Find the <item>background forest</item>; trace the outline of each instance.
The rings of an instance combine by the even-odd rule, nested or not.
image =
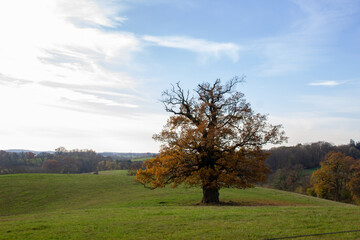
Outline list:
[[[300,144],[290,147],[283,147],[273,148],[269,150],[270,155],[266,162],[272,170],[268,177],[267,181],[264,185],[272,188],[316,196],[333,200],[348,202],[357,202],[356,197],[352,196],[349,184],[352,178],[353,185],[359,174],[356,166],[359,165],[360,153],[360,142],[356,142],[351,139],[349,144],[336,146],[326,142],[319,142],[308,144]],[[331,194],[332,188],[341,188],[335,191],[342,192],[342,198]],[[325,185],[333,185],[326,188]],[[346,165],[347,160],[350,163]]]

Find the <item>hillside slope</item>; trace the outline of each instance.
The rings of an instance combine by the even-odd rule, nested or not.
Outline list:
[[[201,189],[180,187],[175,189],[167,188],[152,190],[147,189],[133,181],[133,177],[126,176],[126,171],[102,172],[98,175],[88,174],[67,175],[53,174],[21,174],[0,176],[0,239],[141,239],[183,239],[187,238],[194,239],[257,239],[304,234],[352,230],[360,229],[360,211],[359,207],[276,190],[261,188],[256,188],[244,190],[232,189],[221,190],[220,197],[222,201],[235,202],[237,206],[203,206],[198,204],[201,199]],[[353,239],[360,236],[360,232],[341,234],[341,239]],[[327,235],[326,239],[339,239],[337,235]]]

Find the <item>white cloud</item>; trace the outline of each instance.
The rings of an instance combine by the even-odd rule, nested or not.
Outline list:
[[[114,105],[119,104],[100,97],[94,93],[94,95],[81,93],[74,91],[85,86],[102,89],[111,89],[115,92],[136,87],[136,81],[124,72],[114,72],[103,67],[104,63],[116,64],[117,66],[131,64],[132,55],[141,50],[141,42],[131,33],[117,33],[105,32],[90,26],[79,26],[73,22],[79,18],[93,25],[115,26],[115,11],[104,8],[100,9],[96,2],[83,0],[74,2],[59,0],[49,0],[27,1],[15,0],[13,1],[1,1],[0,6],[0,29],[2,29],[2,36],[0,40],[0,72],[2,79],[7,79],[7,82],[18,83],[19,87],[21,82],[33,82],[38,94],[45,92],[43,82],[51,83],[57,87],[57,91],[53,93],[59,99],[64,98],[64,92],[60,91],[61,86],[72,86],[71,88],[67,87],[67,95],[72,94],[72,99],[82,101],[86,99],[92,102]],[[56,104],[66,105],[66,102],[57,101]],[[125,102],[120,104],[126,106]]]
[[[317,82],[309,83],[310,86],[335,86],[339,85],[344,84],[344,82],[332,81],[323,81],[321,82]]]
[[[143,40],[155,44],[159,46],[173,48],[184,49],[190,51],[195,52],[207,58],[212,57],[219,58],[223,56],[230,58],[234,62],[238,61],[239,57],[239,52],[241,49],[239,46],[233,43],[220,43],[207,41],[202,39],[198,39],[186,37],[174,36],[164,36],[160,37],[158,36],[147,36],[149,35],[143,37]]]
[[[118,16],[112,6],[93,1],[39,0],[33,1],[19,0],[0,1],[0,108],[5,114],[0,120],[0,148],[28,148],[36,150],[51,150],[61,145],[71,148],[93,148],[99,151],[130,151],[156,151],[156,145],[151,138],[154,130],[159,128],[164,121],[159,120],[162,116],[144,113],[139,104],[143,103],[147,100],[138,96],[138,82],[127,73],[113,70],[119,67],[123,69],[134,65],[133,56],[142,50],[142,42],[131,33],[102,30],[103,27],[115,27],[126,19]],[[106,68],[109,64],[113,69]]]
[[[114,27],[120,25],[128,19],[125,17],[119,17],[118,14],[122,9],[117,5],[114,4],[106,6],[100,6],[100,4],[106,4],[106,1],[77,0],[75,1],[62,0],[58,0],[58,9],[56,12],[61,16],[67,20],[74,23],[86,25],[98,25],[108,27]]]
[[[73,92],[65,89],[43,88],[39,88],[33,84],[29,84],[24,87],[16,89],[14,88],[4,88],[0,87],[0,96],[1,108],[4,113],[0,121],[0,130],[1,134],[0,143],[0,149],[20,148],[38,150],[53,150],[57,147],[64,146],[69,149],[79,149],[90,148],[100,151],[132,151],[136,152],[157,150],[157,143],[151,139],[153,133],[160,130],[161,126],[165,122],[166,116],[145,113],[138,116],[134,114],[127,116],[127,106],[121,109],[122,106],[113,106],[111,102],[103,102],[103,100],[94,98],[94,96],[81,94],[80,97]],[[79,98],[86,103],[100,104],[103,106],[97,110],[103,110],[104,114],[93,113],[88,111],[82,112],[79,106]],[[67,106],[68,108],[57,108],[47,105],[47,103],[52,104],[59,102],[59,91],[64,98],[75,99],[78,105],[68,105],[60,104],[57,106]],[[68,109],[71,107],[75,108],[76,112]],[[109,113],[112,109],[114,111],[113,115]],[[146,118],[146,124],[143,123]],[[109,106],[108,110],[105,106]],[[26,94],[29,92],[33,94]],[[13,102],[6,102],[10,100]]]
[[[122,31],[117,27],[127,22],[127,16],[120,16],[124,9],[121,2],[84,0],[71,1],[65,0],[13,0],[9,1],[0,1],[0,108],[7,116],[0,118],[0,148],[25,148],[50,150],[61,145],[71,148],[92,148],[96,150],[129,151],[157,151],[157,144],[151,138],[152,134],[158,131],[165,122],[165,116],[150,114],[143,106],[150,105],[147,95],[139,92],[140,80],[133,78],[129,72],[114,69],[137,69],[135,58],[143,49],[145,45],[151,43],[161,46],[184,49],[195,52],[206,58],[214,58],[227,57],[236,62],[240,48],[233,43],[217,43],[199,39],[172,37],[159,37],[147,36],[140,38],[131,33]]]

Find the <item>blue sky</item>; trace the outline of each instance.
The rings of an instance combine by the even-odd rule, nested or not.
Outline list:
[[[102,1],[80,0],[76,1],[62,0],[6,0],[0,2],[0,106],[2,113],[0,120],[0,149],[23,148],[37,150],[52,150],[61,145],[69,149],[80,148],[90,148],[98,151],[157,152],[160,145],[152,140],[152,135],[160,131],[168,116],[159,101],[162,91],[169,88],[170,84],[180,81],[183,87],[193,89],[199,83],[220,78],[225,81],[235,76],[246,75],[246,82],[239,87],[256,112],[269,114],[269,122],[283,125],[289,139],[287,145],[320,141],[328,141],[334,144],[348,143],[350,138],[360,142],[360,107],[358,103],[360,91],[360,3],[356,0],[293,0],[223,0],[185,0],[181,1],[159,0],[124,0]]]

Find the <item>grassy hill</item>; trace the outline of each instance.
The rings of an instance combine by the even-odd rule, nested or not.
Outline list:
[[[152,190],[146,189],[133,181],[133,177],[126,176],[126,171],[99,172],[99,175],[87,174],[68,175],[52,174],[21,174],[0,176],[0,239],[160,239],[260,239],[318,233],[354,230],[360,229],[360,207],[309,197],[302,195],[264,188],[256,188],[244,190],[226,189],[220,191],[220,200],[235,202],[237,206],[205,206],[198,204],[202,196],[201,188],[180,187],[175,189],[167,188]],[[360,238],[360,232],[324,235],[322,239],[353,239]],[[309,237],[305,239],[318,239]]]

